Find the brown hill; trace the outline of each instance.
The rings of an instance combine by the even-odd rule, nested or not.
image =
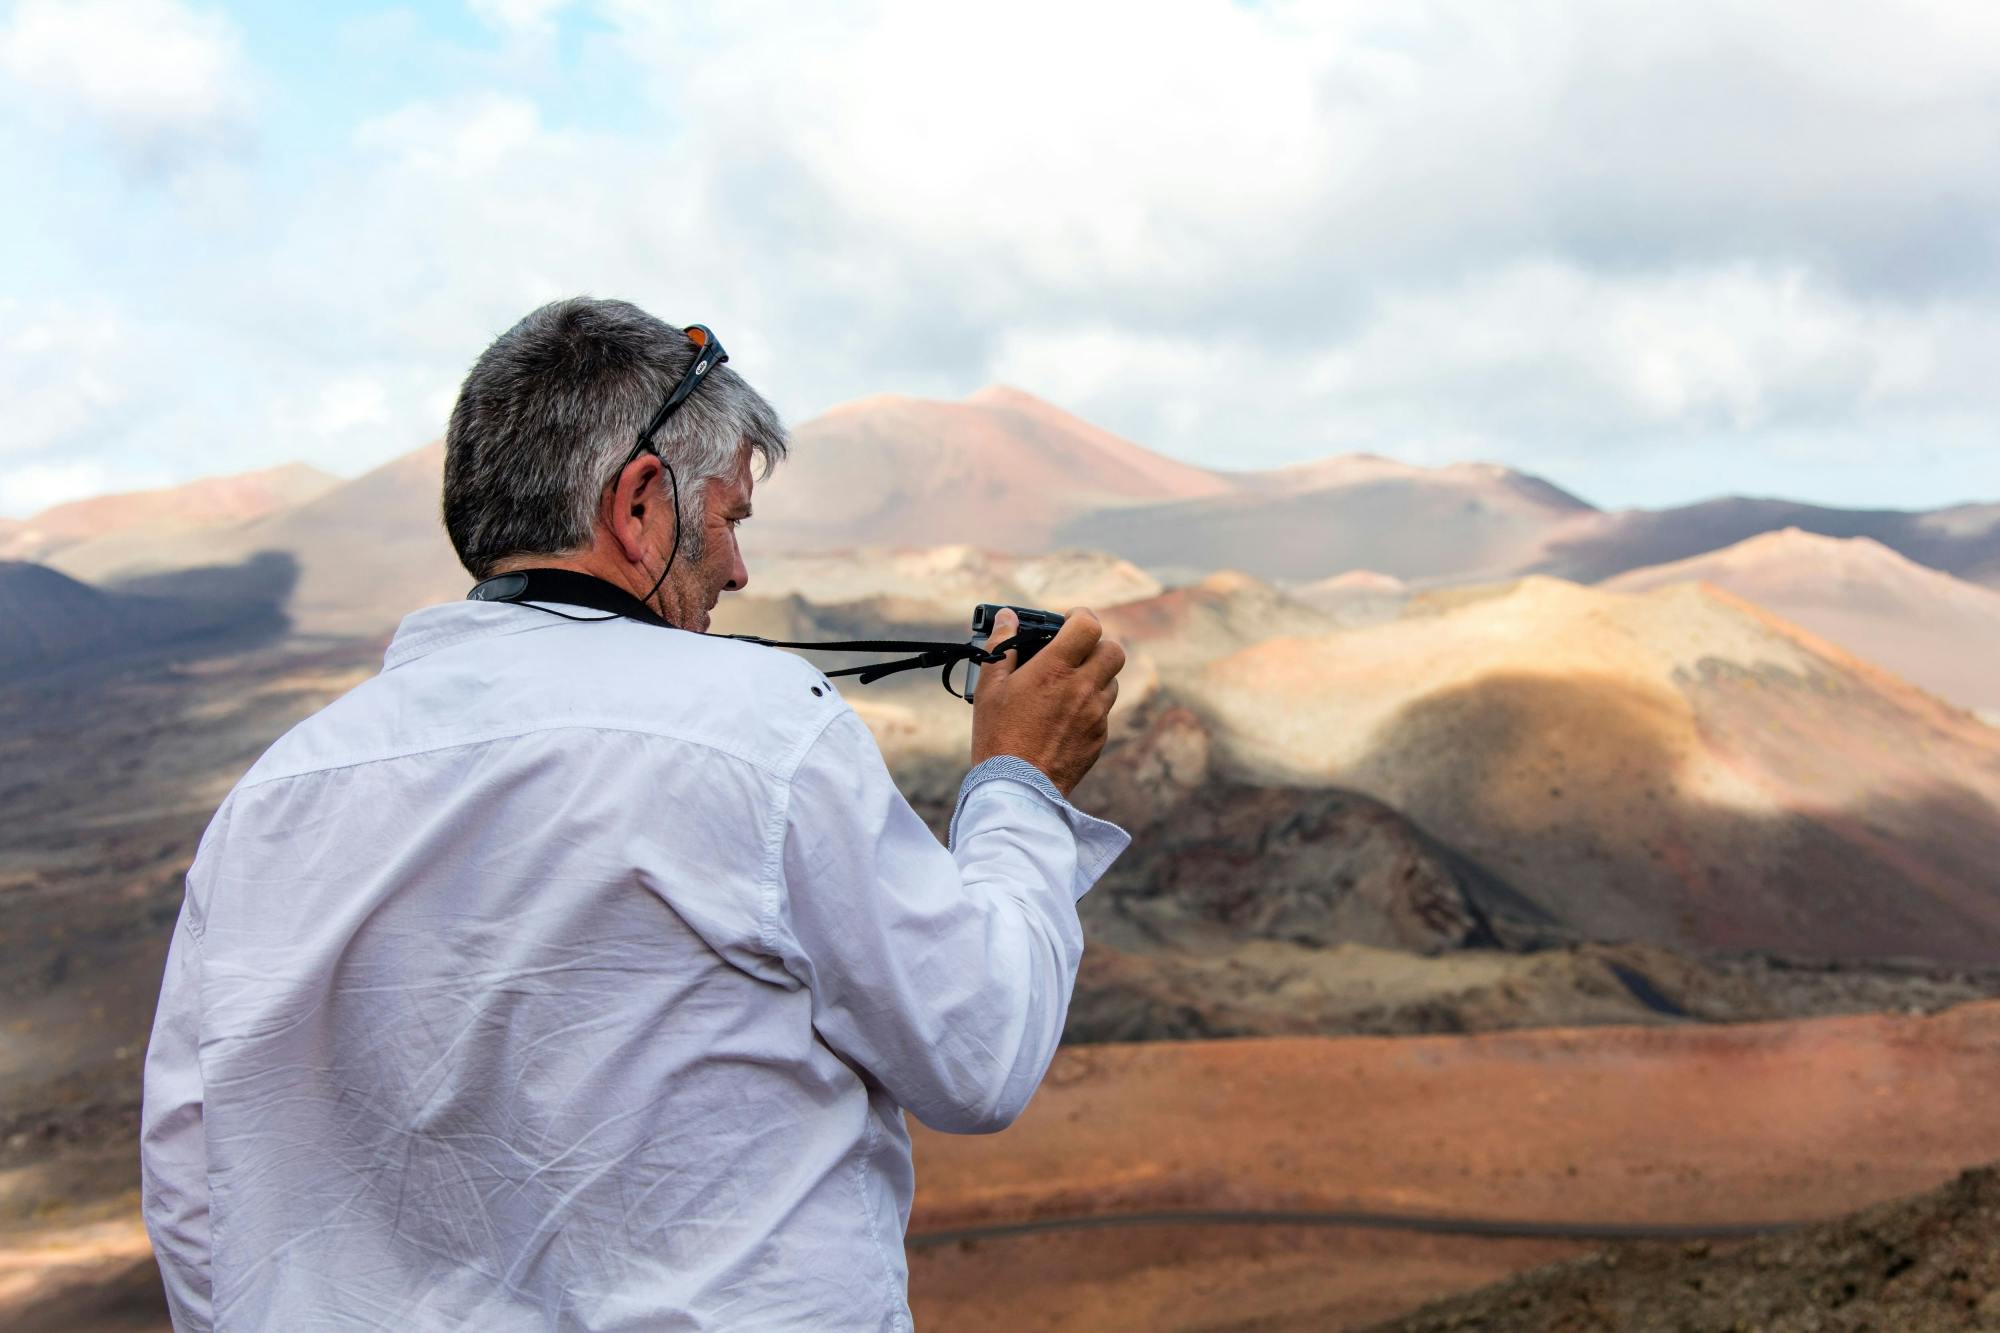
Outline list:
[[[1396,619],[1409,598],[1411,589],[1402,580],[1366,569],[1352,570],[1326,578],[1292,586],[1287,590],[1291,596],[1330,615],[1340,628],[1359,628]]]
[[[1069,1016],[1068,1039],[1090,1041],[1346,1032],[1455,1032],[1556,1025],[1756,1021],[1891,1008],[1932,1008],[2000,994],[2000,970],[1991,966],[1740,954],[1706,955],[1646,942],[1593,943],[1488,866],[1388,803],[1348,789],[1259,782],[1216,763],[1212,727],[1174,699],[1179,672],[1134,681],[1114,718],[1112,743],[1076,793],[1080,803],[1130,830],[1134,843],[1079,906],[1090,942]],[[883,740],[904,784],[941,829],[954,803],[959,765],[965,718],[931,714],[940,725],[957,724],[956,752],[934,740],[929,764],[910,762],[908,751],[924,714],[913,708]]]
[[[1002,552],[1039,553],[1064,544],[1099,547],[1097,542],[1061,543],[1053,537],[1061,520],[1098,508],[1219,494],[1232,487],[1226,477],[1154,454],[1018,390],[993,386],[956,403],[883,395],[840,406],[796,428],[791,456],[756,497],[759,536],[776,548],[804,550],[862,545],[935,545],[968,542]]]
[[[1129,649],[1144,652],[1163,668],[1187,668],[1276,636],[1323,633],[1336,627],[1334,618],[1258,580],[1233,570],[1216,571],[1193,584],[1162,591],[1151,597],[1097,608],[1107,632]]]
[[[1599,582],[1626,571],[1673,562],[1729,547],[1759,534],[1793,528],[1831,538],[1870,538],[1918,563],[1982,585],[2000,587],[2000,504],[1971,504],[1925,512],[1838,509],[1778,499],[1731,497],[1657,511],[1629,510],[1588,516],[1551,535],[1546,551],[1519,566],[1519,572],[1549,574],[1586,583]]]
[[[1681,582],[1705,581],[1763,607],[1963,708],[2000,712],[2000,593],[1917,564],[1871,538],[1834,539],[1789,528],[1755,537],[1722,551],[1619,575],[1601,585],[1615,591],[1640,592]]]
[[[175,487],[100,496],[55,506],[0,533],[0,558],[38,559],[60,550],[116,535],[149,538],[195,530],[240,525],[310,499],[339,485],[339,479],[300,462],[273,468],[199,480]]]
[[[1507,572],[1539,556],[1557,531],[1596,511],[1547,482],[1497,466],[1470,463],[1429,470],[1365,456],[1244,477],[1231,490],[1211,496],[1094,512],[1071,520],[1056,529],[1060,541],[1113,552],[1174,580],[1221,568],[1240,569],[1267,580],[1306,581],[1361,567],[1412,581],[1460,581]]]
[[[1256,782],[1331,784],[1385,801],[1559,921],[1591,938],[1643,940],[1678,948],[1775,951],[1857,957],[1907,955],[1976,962],[2000,947],[2000,733],[1806,632],[1717,590],[1687,585],[1631,597],[1535,578],[1507,588],[1412,609],[1394,624],[1310,638],[1273,640],[1207,666],[1182,687],[1215,730],[1220,771]]]
[[[245,528],[240,537],[246,549],[291,551],[299,562],[299,584],[289,611],[302,628],[329,632],[370,633],[391,629],[402,615],[421,606],[462,597],[471,582],[444,534],[440,510],[443,445],[437,441],[381,466],[305,504]]]

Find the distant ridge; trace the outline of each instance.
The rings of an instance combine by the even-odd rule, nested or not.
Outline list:
[[[1178,582],[1234,567],[1266,581],[1316,579],[1361,564],[1407,578],[1460,577],[1470,570],[1506,569],[1538,555],[1547,531],[1574,515],[1596,511],[1551,483],[1492,464],[1469,463],[1431,469],[1371,454],[1342,455],[1266,471],[1218,471],[1161,456],[1013,387],[989,386],[955,403],[882,394],[838,406],[796,428],[792,456],[759,496],[756,539],[790,551],[862,545],[917,546],[967,542],[1005,553],[1032,554],[1064,547],[1107,551]]]
[[[290,463],[271,468],[199,480],[172,487],[104,495],[58,505],[17,523],[0,526],[0,558],[35,559],[94,540],[134,533],[165,534],[245,523],[320,495],[340,484],[338,478],[303,463]]]
[[[1538,571],[1587,582],[1696,555],[1787,525],[1839,536],[1868,535],[1915,562],[2000,587],[2000,505],[1968,505],[1927,513],[1842,511],[1775,500],[1727,499],[1667,511],[1602,513],[1555,484],[1490,462],[1427,467],[1361,452],[1252,473],[1210,470],[1159,455],[1016,388],[995,384],[954,402],[881,394],[838,406],[796,428],[791,458],[756,492],[756,517],[743,534],[751,567],[771,556],[955,546],[1018,559],[1080,549],[1126,560],[1153,581],[1186,585],[1228,568],[1287,589],[1352,628],[1393,618],[1408,594],[1505,580]],[[438,526],[441,446],[435,443],[346,483],[300,465],[60,507],[37,519],[70,535],[37,558],[78,578],[103,586],[191,567],[235,566],[262,550],[287,555],[300,576],[290,610],[303,631],[385,634],[408,609],[462,593],[466,580]],[[0,523],[0,552],[42,549],[52,538]],[[1332,583],[1362,569],[1406,586]]]
[[[166,540],[105,540],[59,552],[53,563],[72,575],[109,585],[188,567],[236,564],[261,555],[283,557],[296,572],[296,585],[286,609],[301,632],[318,634],[383,635],[392,630],[403,615],[421,606],[461,596],[470,583],[444,535],[440,513],[443,445],[435,441],[280,512],[228,529],[184,533]]]
[[[1915,562],[1985,586],[2000,587],[2000,503],[1962,505],[1927,512],[1839,509],[1780,499],[1731,497],[1656,511],[1632,510],[1601,514],[1554,535],[1545,553],[1521,566],[1520,572],[1546,573],[1583,582],[1599,582],[1630,570],[1678,561],[1731,546],[1762,533],[1792,528],[1830,538],[1869,537]]]

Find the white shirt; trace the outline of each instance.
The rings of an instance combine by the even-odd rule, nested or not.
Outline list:
[[[1083,944],[1074,904],[1128,843],[1124,832],[1069,807],[1046,777],[1019,760],[990,760],[966,779],[947,852],[900,796],[866,727],[809,663],[776,650],[620,620],[576,624],[532,607],[463,601],[410,615],[389,647],[383,671],[278,740],[221,804],[191,866],[147,1060],[142,1143],[144,1206],[178,1329],[908,1329],[904,1237],[914,1180],[901,1107],[945,1132],[994,1132],[1015,1119],[1036,1089],[1059,1040]]]

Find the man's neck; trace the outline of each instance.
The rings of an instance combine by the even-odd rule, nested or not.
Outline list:
[[[667,621],[675,624],[664,585],[649,599],[646,594],[652,590],[652,580],[623,560],[615,560],[601,550],[593,549],[569,555],[520,557],[502,562],[494,567],[495,575],[525,569],[562,569],[591,576],[629,593]]]

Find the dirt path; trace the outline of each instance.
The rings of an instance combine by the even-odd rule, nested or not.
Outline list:
[[[1592,1242],[1722,1240],[1756,1237],[1800,1228],[1801,1222],[1646,1224],[1356,1212],[1261,1210],[1189,1210],[1061,1218],[918,1233],[906,1236],[906,1248],[913,1250],[1043,1233],[1135,1227],[1187,1226],[1192,1227],[1244,1226],[1325,1227],[1481,1238],[1568,1240]]]

